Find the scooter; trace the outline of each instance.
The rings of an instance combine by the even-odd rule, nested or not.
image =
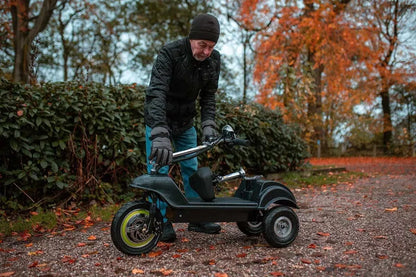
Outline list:
[[[126,254],[138,255],[150,252],[158,243],[163,231],[163,218],[157,204],[161,200],[167,203],[166,218],[172,222],[194,222],[236,222],[240,231],[249,236],[263,235],[266,240],[271,246],[280,248],[288,246],[296,239],[299,228],[299,220],[292,208],[299,208],[294,195],[285,185],[269,180],[264,180],[261,176],[247,177],[243,169],[224,176],[218,176],[212,173],[209,167],[201,167],[190,178],[190,186],[199,194],[200,198],[190,199],[186,198],[173,179],[167,175],[158,173],[159,165],[154,165],[152,172],[135,178],[129,186],[140,189],[144,192],[141,200],[130,202],[121,207],[114,216],[111,227],[111,238],[117,249]],[[191,149],[173,153],[173,162],[177,162],[195,157],[211,149],[222,142],[229,146],[248,146],[248,141],[237,138],[231,126],[227,125],[222,130],[222,134],[217,138]],[[216,185],[238,178],[242,180],[233,197],[224,197],[216,198],[214,190]]]

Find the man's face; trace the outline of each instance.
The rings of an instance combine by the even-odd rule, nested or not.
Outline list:
[[[216,43],[211,41],[205,40],[190,40],[191,47],[193,56],[197,61],[203,61],[208,58],[211,54],[213,50]]]

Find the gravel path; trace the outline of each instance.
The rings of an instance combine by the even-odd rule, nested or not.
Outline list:
[[[110,238],[109,223],[97,223],[86,229],[45,235],[31,238],[27,241],[20,241],[15,237],[6,238],[0,245],[0,276],[219,276],[393,276],[416,276],[416,175],[388,175],[363,179],[350,183],[314,188],[297,189],[294,191],[301,208],[297,213],[301,223],[298,238],[288,248],[276,249],[269,247],[263,237],[251,238],[241,233],[232,222],[222,224],[223,231],[218,236],[187,232],[187,224],[174,224],[179,239],[174,244],[162,244],[145,256],[127,256],[117,250],[113,245]]]

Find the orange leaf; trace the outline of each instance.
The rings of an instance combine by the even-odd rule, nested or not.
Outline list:
[[[271,272],[270,274],[273,276],[284,276],[284,273],[278,271],[276,272]]]
[[[382,259],[388,259],[388,256],[387,255],[383,255],[380,254],[376,255],[377,258]]]
[[[395,267],[400,268],[404,268],[405,266],[404,265],[400,263],[398,263],[394,264]]]
[[[25,247],[29,247],[33,246],[33,243],[28,243],[30,244],[26,244]]]
[[[88,237],[88,240],[96,240],[97,239],[96,236],[92,235]]]
[[[312,262],[310,260],[306,259],[301,259],[301,262],[305,264],[311,264]]]
[[[179,258],[182,256],[179,254],[176,254],[172,255],[172,258]]]
[[[355,254],[359,252],[355,250],[354,250],[348,250],[343,253],[345,254]]]
[[[81,242],[77,244],[78,247],[82,247],[86,246],[86,243]]]
[[[317,234],[320,236],[330,236],[330,233],[324,232],[318,232]]]
[[[413,228],[409,230],[411,231],[411,232],[416,235],[416,228]]]
[[[380,236],[375,236],[374,239],[387,239],[387,237],[386,236],[378,235]]]
[[[247,256],[247,254],[245,253],[239,253],[241,254],[237,254],[236,257],[238,258],[242,258]]]
[[[134,275],[139,274],[144,274],[144,271],[140,269],[136,269],[136,268],[132,270],[132,274],[136,274]]]
[[[208,264],[211,265],[215,265],[216,263],[216,261],[214,260],[209,260]]]
[[[0,273],[0,277],[8,277],[14,275],[15,272],[3,272],[5,273]]]
[[[315,249],[316,249],[317,246],[316,245],[312,243],[312,244],[309,245],[308,248]]]
[[[216,273],[215,272],[214,277],[228,277],[228,274],[224,273]]]
[[[29,268],[32,268],[37,266],[38,264],[38,262],[37,261],[33,262],[33,263],[29,265]]]
[[[155,252],[151,252],[148,254],[148,258],[149,257],[153,258],[161,255],[162,253],[162,251],[160,250]]]
[[[394,208],[386,208],[385,211],[388,212],[392,212],[397,211],[398,208],[396,207],[392,207]]]
[[[161,272],[163,276],[167,276],[173,273],[173,270],[170,270],[162,268],[162,269],[159,270],[159,272]]]

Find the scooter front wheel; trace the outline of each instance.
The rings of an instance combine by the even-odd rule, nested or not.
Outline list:
[[[278,206],[269,211],[266,215],[264,219],[264,236],[266,240],[271,246],[276,247],[285,247],[292,243],[296,238],[298,233],[299,227],[299,222],[298,218],[296,214],[290,207],[282,206]]]
[[[163,219],[158,208],[151,209],[151,203],[143,201],[136,201],[134,202],[130,202],[121,207],[115,215],[112,222],[111,229],[111,237],[113,242],[117,249],[126,254],[137,255],[149,252],[156,246],[162,233]]]
[[[248,236],[255,236],[260,235],[263,231],[263,222],[261,221],[243,221],[241,222],[237,222],[237,227],[238,225],[239,230]]]

